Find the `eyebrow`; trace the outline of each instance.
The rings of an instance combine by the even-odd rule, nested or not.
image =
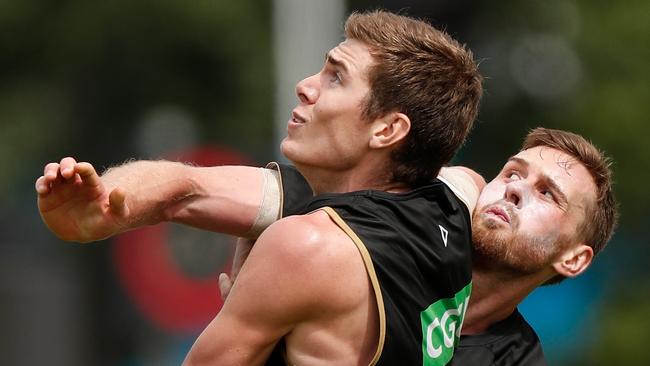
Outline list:
[[[342,71],[349,74],[348,68],[344,62],[332,56],[331,51],[325,54],[325,60],[326,62],[331,64],[342,69]]]
[[[552,191],[556,194],[561,205],[568,205],[568,201],[567,197],[555,180],[543,173],[541,173],[540,176],[541,181]],[[527,160],[514,156],[513,156],[508,159],[508,162],[513,162],[523,166],[525,168],[529,168],[530,164]]]

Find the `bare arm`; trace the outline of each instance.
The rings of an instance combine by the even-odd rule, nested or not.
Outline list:
[[[260,236],[243,266],[221,311],[197,339],[185,361],[185,366],[208,365],[262,365],[278,341],[297,327],[323,317],[323,313],[333,317],[347,312],[359,303],[358,289],[351,287],[342,289],[340,285],[349,275],[348,266],[359,269],[365,285],[366,276],[359,258],[354,255],[355,245],[329,245],[332,239],[339,240],[336,235],[316,235],[316,231],[323,234],[319,222],[327,222],[328,218],[323,213],[320,218],[309,215],[288,217],[272,225]]]
[[[102,239],[130,229],[163,221],[174,221],[204,229],[238,235],[244,235],[254,222],[260,207],[262,197],[263,177],[262,169],[250,167],[228,166],[203,168],[165,161],[136,161],[111,169],[100,177],[90,163],[78,163],[72,158],[63,158],[60,163],[46,164],[43,175],[36,180],[39,211],[44,222],[59,238],[70,241],[88,242]]]

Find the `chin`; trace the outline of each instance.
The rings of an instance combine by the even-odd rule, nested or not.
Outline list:
[[[287,137],[285,137],[280,143],[280,151],[282,155],[286,157],[286,151]]]
[[[554,257],[554,245],[544,238],[534,238],[527,235],[516,234],[493,227],[489,220],[483,220],[483,222],[475,222],[472,226],[472,238],[474,247],[473,258],[476,264],[484,265],[496,270],[502,270],[522,275],[539,272],[549,265]]]
[[[292,147],[293,143],[287,139],[290,139],[286,136],[282,141],[280,145],[280,151],[283,156],[292,161],[291,157],[293,154]]]
[[[302,160],[299,151],[299,147],[297,143],[292,141],[287,137],[281,142],[280,148],[281,154],[291,162],[295,165],[299,164]]]

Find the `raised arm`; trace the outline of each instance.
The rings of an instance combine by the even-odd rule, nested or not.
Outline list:
[[[135,161],[110,169],[100,177],[91,164],[77,161],[72,158],[64,158],[58,163],[46,164],[43,176],[38,178],[35,185],[38,196],[38,204],[41,217],[50,230],[63,240],[85,242],[100,240],[131,229],[164,221],[174,221],[204,229],[236,235],[246,235],[257,217],[263,197],[265,174],[264,169],[241,166],[195,167],[168,161]]]

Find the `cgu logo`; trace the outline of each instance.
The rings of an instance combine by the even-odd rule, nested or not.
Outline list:
[[[454,347],[458,342],[471,291],[471,283],[456,294],[453,298],[441,299],[432,304],[421,313],[421,322],[423,334],[423,366],[439,366],[446,365],[453,355]]]

